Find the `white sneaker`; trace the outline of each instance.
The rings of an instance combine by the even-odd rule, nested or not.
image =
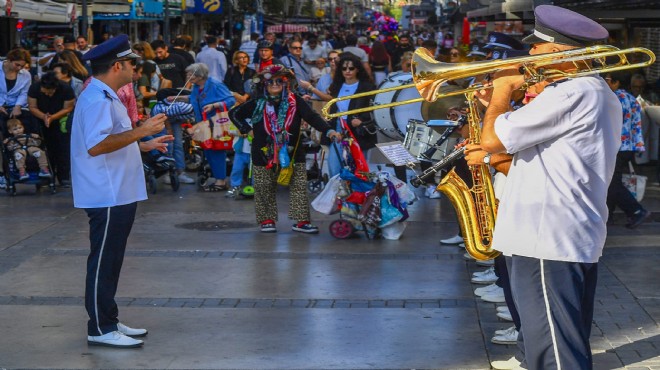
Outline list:
[[[475,261],[476,259],[467,252],[466,251],[463,255],[463,258],[468,261]]]
[[[498,280],[498,276],[497,276],[494,271],[494,267],[493,269],[488,268],[484,273],[479,275],[480,276],[474,276],[471,280],[472,283],[479,284],[490,284],[495,282]]]
[[[491,267],[487,269],[486,270],[474,272],[472,275],[472,277],[476,277],[486,275],[484,274],[489,274],[491,270],[494,271],[494,267]]]
[[[513,321],[512,315],[511,314],[508,310],[504,312],[497,312],[496,315],[499,318],[506,321]]]
[[[5,179],[4,175],[0,175],[0,189],[6,189],[7,187],[6,179]]]
[[[493,291],[488,292],[485,294],[481,295],[481,299],[486,302],[495,303],[504,303],[506,302],[504,294],[503,289],[498,287],[498,289]]]
[[[495,335],[491,340],[492,343],[505,345],[514,344],[517,342],[518,332],[515,328],[514,326],[512,330],[506,332],[506,333],[499,335]]]
[[[125,335],[118,331],[114,331],[100,336],[88,336],[87,340],[89,345],[95,345],[112,347],[119,348],[135,348],[140,347],[144,344],[142,340],[134,339],[130,337]]]
[[[441,193],[435,189],[435,186],[428,196],[431,199],[437,199],[441,198]]]
[[[441,238],[440,243],[445,244],[458,244],[463,242],[463,238],[459,235],[455,235],[451,237],[446,239],[442,239]]]
[[[512,326],[506,329],[497,330],[493,333],[497,336],[500,335],[504,335],[512,331],[515,331],[516,329],[516,327],[514,326]]]
[[[509,306],[498,306],[497,305],[496,310],[498,313],[503,312],[508,312],[510,311],[508,307]]]
[[[495,284],[490,284],[490,285],[483,287],[477,288],[474,290],[474,294],[480,297],[486,294],[497,290],[498,289],[502,289]]]
[[[520,366],[521,362],[517,360],[516,359],[515,357],[511,357],[511,358],[505,361],[492,361],[490,366],[494,369],[499,370],[515,370],[522,369]]]
[[[434,185],[427,185],[426,189],[425,190],[425,195],[426,197],[430,197],[436,190],[436,186]]]
[[[494,259],[489,259],[491,260],[477,260],[476,263],[478,266],[487,267],[494,266]]]
[[[178,178],[180,183],[189,184],[195,184],[196,182],[195,180],[186,174],[187,173],[182,172],[182,173],[178,175]]]
[[[118,331],[123,334],[127,336],[134,337],[141,337],[145,336],[149,333],[146,329],[138,328],[132,328],[125,325],[121,323],[118,323],[117,326]]]
[[[460,249],[461,248],[465,249],[466,247],[465,243],[463,242],[462,242],[457,245]]]

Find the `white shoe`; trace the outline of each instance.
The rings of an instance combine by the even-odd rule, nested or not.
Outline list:
[[[494,267],[491,267],[487,269],[486,270],[474,272],[472,275],[472,277],[477,277],[482,276],[486,274],[490,274],[489,270],[490,271],[494,271]]]
[[[497,312],[496,315],[499,318],[506,321],[513,321],[511,313],[508,310],[504,312]]]
[[[451,237],[446,239],[442,239],[441,238],[440,243],[445,244],[458,244],[463,242],[463,238],[459,235],[455,235]]]
[[[121,333],[127,336],[134,337],[141,337],[145,336],[149,333],[146,329],[138,328],[132,328],[125,325],[121,323],[117,323],[117,330]]]
[[[135,348],[140,347],[144,344],[142,340],[134,339],[130,337],[125,335],[118,331],[114,331],[100,336],[88,336],[87,338],[88,344],[93,345],[105,346],[119,348]]]
[[[498,276],[495,274],[494,269],[489,269],[485,270],[485,273],[481,274],[478,276],[474,276],[471,280],[472,283],[479,284],[490,284],[495,282],[498,280]]]
[[[490,285],[483,287],[477,288],[474,290],[474,294],[480,297],[484,295],[497,290],[498,289],[503,289],[494,284],[490,284]]]
[[[180,183],[189,184],[195,184],[196,182],[195,180],[186,174],[187,173],[182,172],[182,173],[178,175],[178,178]]]
[[[426,189],[425,190],[425,195],[426,197],[430,197],[436,190],[436,186],[434,185],[427,185]]]
[[[429,199],[440,199],[441,197],[441,193],[436,190],[435,191],[435,187],[434,190],[428,195]]]
[[[510,311],[508,307],[509,306],[498,306],[497,305],[496,310],[498,313],[501,312],[508,312]]]
[[[464,242],[462,242],[457,245],[460,249],[461,248],[466,249],[466,246]]]
[[[512,331],[515,331],[516,329],[516,327],[514,326],[512,326],[506,329],[496,330],[494,333],[494,335],[498,336],[499,335],[504,335]]]
[[[476,259],[467,252],[466,251],[463,255],[463,258],[468,261],[475,261]]]
[[[520,366],[521,362],[517,360],[516,359],[515,357],[511,357],[511,358],[505,361],[492,361],[490,366],[494,369],[499,370],[515,370],[522,369]]]
[[[514,326],[513,330],[511,330],[503,334],[499,335],[495,335],[491,340],[492,343],[505,345],[514,344],[517,342],[518,332]]]
[[[494,259],[489,259],[491,260],[477,260],[476,263],[478,266],[487,267],[494,266]]]
[[[498,289],[487,293],[482,295],[481,294],[481,299],[486,302],[495,303],[504,303],[506,302],[504,294],[503,289],[498,287]]]

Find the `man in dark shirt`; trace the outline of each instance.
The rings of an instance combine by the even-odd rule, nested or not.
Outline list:
[[[54,72],[48,72],[41,77],[40,81],[32,84],[28,92],[28,103],[31,114],[42,123],[43,135],[52,169],[56,174],[61,186],[70,186],[70,134],[66,127],[66,119],[74,108],[75,96],[73,89],[66,83],[58,80]]]
[[[394,53],[392,56],[392,66],[394,70],[401,70],[400,62],[401,64],[401,59],[404,53],[409,51],[414,52],[415,49],[410,40],[410,36],[406,35],[401,35],[399,38],[399,42],[394,51]]]
[[[172,41],[172,48],[169,49],[169,53],[180,56],[184,59],[186,63],[186,67],[194,63],[195,63],[195,59],[189,52],[185,50],[185,46],[186,42],[183,38],[177,38]]]
[[[185,76],[186,62],[181,56],[170,53],[168,48],[164,41],[160,40],[156,40],[151,43],[151,45],[157,57],[155,61],[158,65],[164,78],[172,81],[172,87],[176,88],[180,88],[184,87],[185,81]]]

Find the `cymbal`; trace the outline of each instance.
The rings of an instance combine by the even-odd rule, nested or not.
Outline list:
[[[439,99],[434,102],[423,101],[421,105],[421,112],[423,120],[426,121],[437,119],[447,119],[447,111],[452,107],[464,105],[465,97],[463,94]],[[440,92],[443,93],[455,91],[463,89],[459,86],[453,85],[447,85],[440,88]]]

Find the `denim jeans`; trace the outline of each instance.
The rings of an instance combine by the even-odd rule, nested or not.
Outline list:
[[[244,170],[248,167],[250,163],[251,157],[250,153],[237,152],[234,153],[234,160],[232,170],[230,177],[230,185],[233,187],[237,187],[242,185],[243,180],[243,176]]]
[[[185,162],[183,148],[183,143],[181,121],[177,120],[171,120],[171,127],[174,138],[173,142],[168,143],[168,152],[171,153],[175,161],[176,169],[181,171],[185,170]]]

